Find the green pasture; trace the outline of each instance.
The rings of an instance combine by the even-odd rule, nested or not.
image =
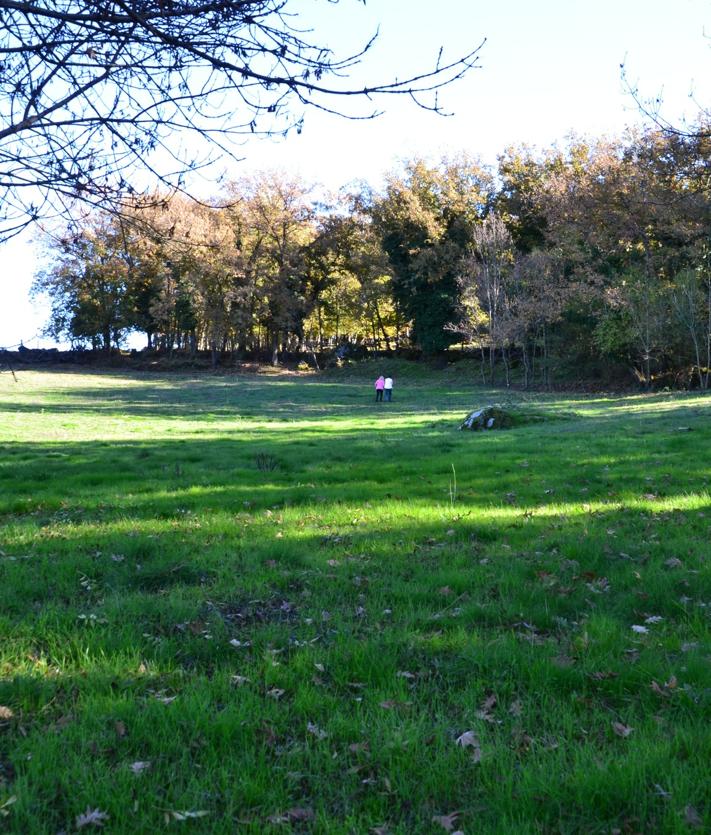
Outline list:
[[[481,389],[462,370],[422,371],[398,365],[393,403],[373,403],[374,368],[319,376],[199,376],[45,372],[0,373],[0,831],[24,835],[86,832],[317,833],[332,835],[445,833],[682,833],[711,830],[711,570],[711,396],[670,394],[623,396],[526,395]],[[493,402],[518,403],[538,420],[507,432],[463,433],[456,426],[471,408]]]

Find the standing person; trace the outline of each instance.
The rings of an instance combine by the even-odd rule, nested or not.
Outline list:
[[[385,378],[381,374],[375,382],[376,402],[381,402],[383,399],[383,392],[385,384]]]
[[[387,376],[384,381],[384,397],[385,401],[389,402],[392,400],[393,380],[390,376]]]

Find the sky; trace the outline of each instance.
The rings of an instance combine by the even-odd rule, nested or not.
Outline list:
[[[306,113],[302,135],[292,134],[285,140],[254,140],[240,150],[245,160],[228,168],[233,178],[259,170],[281,169],[333,190],[361,178],[376,186],[399,161],[417,156],[432,160],[465,151],[492,165],[507,146],[525,144],[545,149],[571,135],[613,136],[643,120],[622,80],[620,66],[624,63],[628,77],[649,100],[662,96],[664,116],[675,122],[694,117],[700,106],[711,108],[711,0],[461,0],[367,0],[366,5],[354,0],[291,0],[317,39],[344,55],[358,50],[377,30],[379,34],[373,48],[353,74],[353,82],[380,81],[414,74],[433,65],[442,45],[445,59],[462,56],[483,42],[478,68],[441,93],[441,105],[455,115],[443,117],[421,110],[403,96],[377,101],[376,106],[386,112],[376,120],[352,121],[313,111]],[[0,347],[14,345],[22,339],[30,347],[51,345],[39,336],[47,317],[46,301],[29,298],[29,287],[40,264],[38,243],[30,232],[0,247],[2,293],[0,297]],[[195,183],[196,191],[214,194],[217,190],[209,180]],[[355,114],[367,112],[351,99],[345,105]]]

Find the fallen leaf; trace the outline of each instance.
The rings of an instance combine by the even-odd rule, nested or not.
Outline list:
[[[701,816],[694,806],[690,805],[687,805],[684,810],[684,820],[686,824],[694,828],[701,828],[703,825],[703,820]]]
[[[241,686],[251,681],[249,678],[241,675],[232,675],[230,681],[233,686]]]
[[[87,807],[86,811],[82,814],[78,815],[75,820],[75,825],[78,830],[87,826],[103,827],[105,821],[109,820],[109,815],[99,810],[98,808],[94,809]]]
[[[150,768],[152,764],[150,761],[137,761],[132,763],[129,767],[132,772],[136,775],[140,774],[144,771]]]
[[[165,814],[166,823],[168,823],[172,820],[177,821],[184,821],[192,819],[196,819],[204,817],[210,814],[210,812],[206,810],[186,811],[168,810]]]
[[[521,716],[523,708],[522,702],[517,699],[509,706],[509,713],[513,716],[517,717]]]
[[[635,633],[641,634],[645,634],[649,632],[649,631],[646,626],[638,625],[632,625],[631,628]]]
[[[673,569],[682,567],[683,563],[679,558],[673,557],[664,562],[664,565],[668,568]]]
[[[468,731],[461,734],[456,740],[456,744],[463,748],[472,747],[480,747],[480,742],[475,732],[471,731]]]
[[[296,822],[306,822],[311,820],[315,817],[313,811],[309,808],[305,808],[295,807],[283,813],[278,813],[271,816],[267,819],[271,823],[276,824]]]
[[[10,813],[8,807],[12,805],[17,801],[17,795],[12,795],[5,800],[0,807],[0,817],[8,817]]]
[[[284,694],[285,690],[278,688],[272,688],[267,691],[267,695],[276,700],[280,699]]]
[[[307,731],[319,739],[324,739],[328,736],[327,732],[322,729],[314,723],[309,722],[307,725]]]
[[[448,832],[453,832],[456,822],[462,813],[455,811],[446,815],[436,816],[432,816],[432,821],[438,824]]]
[[[488,711],[497,705],[497,698],[494,694],[490,694],[481,704],[481,710]]]
[[[128,732],[126,725],[123,721],[117,720],[114,724],[114,726],[117,737],[122,738],[126,737]]]
[[[157,693],[153,696],[164,705],[168,705],[177,699],[177,696],[165,696]]]
[[[369,751],[369,744],[366,740],[365,742],[353,743],[348,746],[349,749],[352,753],[367,752]]]
[[[470,748],[472,749],[471,758],[474,763],[479,763],[482,757],[482,753],[478,736],[472,731],[467,731],[460,735],[456,740],[456,744],[465,749]]]
[[[7,719],[11,719],[14,715],[13,711],[9,708],[0,704],[0,720]]]
[[[491,710],[497,705],[497,698],[494,694],[490,694],[481,704],[479,709],[476,713],[477,717],[485,721],[493,723],[495,720]]]
[[[631,727],[619,722],[613,722],[612,726],[614,733],[622,738],[626,738],[630,736],[634,729]]]
[[[667,697],[668,695],[656,681],[652,680],[650,687],[654,693],[663,697]]]
[[[263,723],[260,728],[260,732],[264,735],[266,744],[270,746],[274,746],[277,741],[277,735],[273,728],[265,723]]]
[[[416,678],[416,676],[410,672],[406,671],[398,671],[396,674],[397,677],[404,678],[410,680],[412,680]]]

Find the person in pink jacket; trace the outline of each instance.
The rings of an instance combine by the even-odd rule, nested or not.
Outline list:
[[[376,402],[382,402],[383,398],[383,393],[385,385],[385,379],[383,375],[380,375],[375,382]]]

